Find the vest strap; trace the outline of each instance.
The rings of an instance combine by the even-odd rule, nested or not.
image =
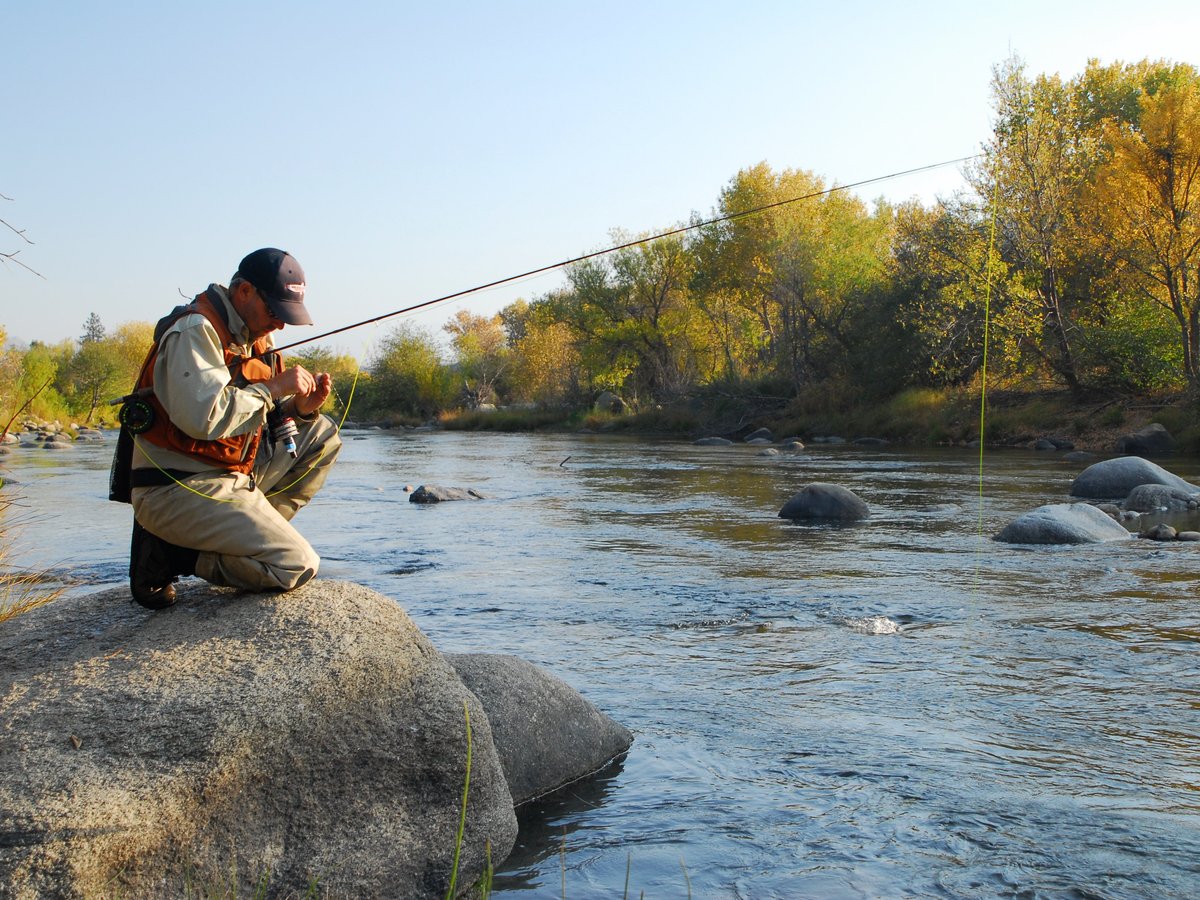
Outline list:
[[[202,473],[172,469],[146,468],[139,468],[131,470],[130,477],[130,488],[167,486]]]

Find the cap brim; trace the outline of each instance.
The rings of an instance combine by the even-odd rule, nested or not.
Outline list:
[[[272,300],[269,305],[274,315],[288,325],[313,325],[313,320],[302,302]]]

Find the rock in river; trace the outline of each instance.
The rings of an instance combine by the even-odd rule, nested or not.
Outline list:
[[[1039,544],[1079,544],[1131,539],[1132,535],[1120,524],[1094,506],[1084,503],[1048,504],[1020,516],[995,535],[994,540],[1006,543]]]
[[[1093,499],[1125,499],[1135,487],[1144,484],[1159,484],[1196,494],[1200,489],[1152,462],[1136,456],[1129,456],[1100,461],[1088,467],[1072,483],[1070,491],[1071,496]]]
[[[487,499],[485,495],[473,489],[467,489],[434,485],[421,485],[410,494],[409,500],[414,503],[425,504],[460,500]]]
[[[807,486],[788,501],[777,515],[781,518],[849,522],[861,520],[869,516],[869,509],[866,503],[848,489],[837,485],[822,483],[814,483]]]
[[[628,749],[634,738],[629,731],[596,708],[566,683],[516,656],[497,654],[447,654],[446,658],[486,710],[513,802],[518,805],[600,769]]]
[[[1144,513],[1164,510],[1179,511],[1196,508],[1199,492],[1195,490],[1186,490],[1159,484],[1143,484],[1136,487],[1130,492],[1123,505],[1124,509]]]

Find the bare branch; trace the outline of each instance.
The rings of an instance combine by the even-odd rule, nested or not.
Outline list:
[[[10,253],[0,252],[0,261],[15,263],[45,281],[45,276],[40,273],[29,266],[22,261],[16,258],[20,251],[14,251]]]
[[[16,234],[23,240],[30,245],[35,243],[27,237],[23,229],[19,229],[2,219],[0,219],[0,225],[3,225]]]

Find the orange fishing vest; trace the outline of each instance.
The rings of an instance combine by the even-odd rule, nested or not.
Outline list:
[[[203,315],[215,329],[224,352],[225,363],[229,370],[231,383],[238,386],[265,381],[284,369],[278,354],[272,353],[266,335],[253,344],[251,357],[242,356],[229,349],[234,340],[222,310],[217,306],[222,302],[219,297],[210,297],[207,291],[196,297],[189,306],[179,308],[156,327],[156,339],[143,365],[137,388],[153,388],[153,373],[161,335],[182,315],[197,313]],[[199,440],[185,433],[174,424],[157,397],[152,394],[147,398],[155,413],[153,425],[139,436],[157,446],[185,454],[196,460],[218,468],[248,474],[253,467],[255,455],[261,436],[261,427],[250,433],[212,440]],[[264,356],[272,362],[264,361]]]

